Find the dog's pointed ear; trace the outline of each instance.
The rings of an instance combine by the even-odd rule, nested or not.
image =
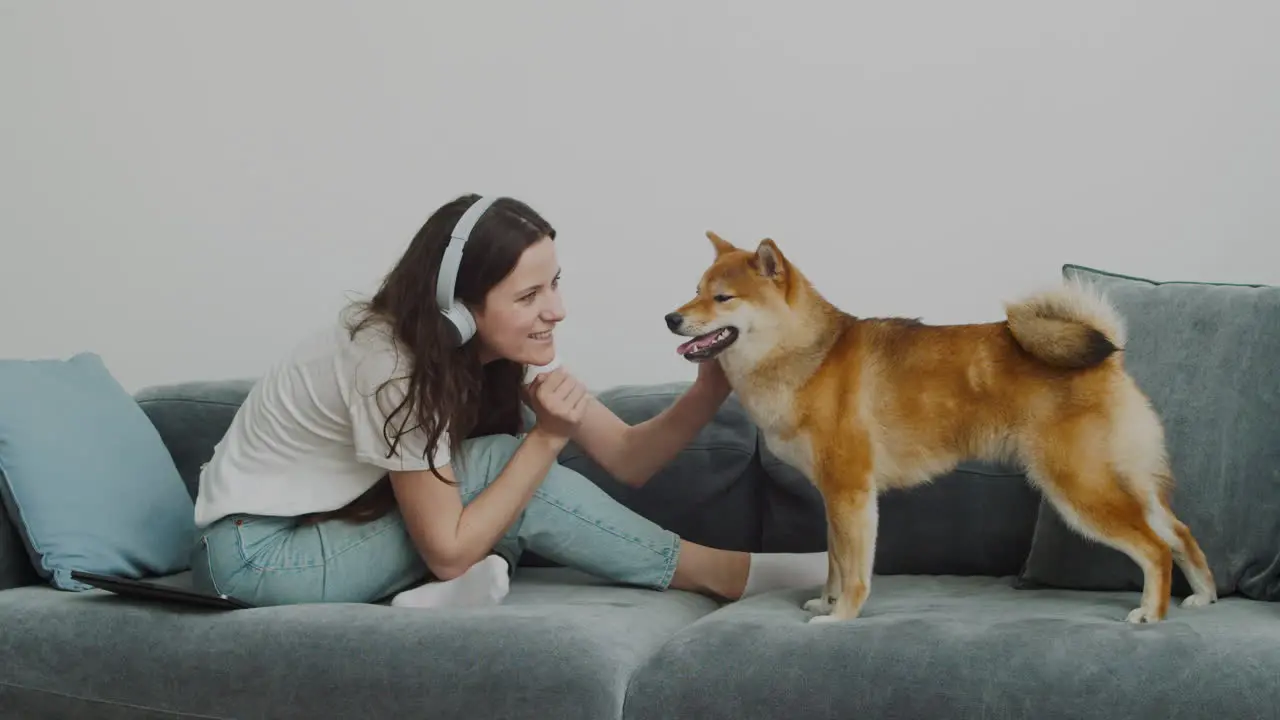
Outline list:
[[[707,231],[706,236],[711,242],[716,252],[716,256],[718,257],[737,249],[735,246],[722,238],[713,231]]]
[[[769,278],[778,279],[784,274],[785,258],[772,239],[766,238],[760,242],[757,248],[754,260],[755,267],[762,275]]]

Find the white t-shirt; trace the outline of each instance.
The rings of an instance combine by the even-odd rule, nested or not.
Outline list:
[[[389,327],[375,324],[361,330],[353,341],[343,321],[306,336],[282,361],[272,366],[251,390],[201,473],[195,508],[195,524],[202,528],[229,514],[240,513],[275,516],[291,516],[335,510],[358,498],[389,471],[429,470],[428,457],[433,457],[437,469],[450,462],[448,432],[442,433],[432,455],[425,457],[426,433],[418,430],[403,434],[393,455],[383,433],[384,422],[404,397],[410,357],[393,339]],[[558,360],[543,368],[530,368],[525,380],[559,364]],[[389,428],[393,438],[403,416],[399,414]],[[379,393],[379,387],[388,380],[394,381]],[[406,427],[416,425],[411,417]]]

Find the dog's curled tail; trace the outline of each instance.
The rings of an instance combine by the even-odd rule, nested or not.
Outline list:
[[[1005,305],[1009,329],[1017,343],[1030,354],[1048,365],[1069,369],[1082,369],[1099,365],[1122,347],[1125,341],[1125,329],[1123,321],[1108,301],[1090,287],[1075,281],[1067,281],[1060,287],[1041,292]]]

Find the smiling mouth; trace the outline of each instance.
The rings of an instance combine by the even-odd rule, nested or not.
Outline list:
[[[731,326],[702,335],[682,344],[677,348],[677,352],[687,360],[694,362],[704,362],[714,358],[735,342],[739,334],[737,328]]]
[[[532,333],[527,336],[531,339],[538,340],[540,341],[551,339],[552,335],[552,330],[542,332],[538,333]]]

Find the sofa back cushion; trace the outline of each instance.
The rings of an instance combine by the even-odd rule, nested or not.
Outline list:
[[[192,500],[196,497],[201,466],[212,458],[215,447],[229,428],[234,417],[253,385],[253,381],[246,378],[220,381],[200,381],[147,387],[134,394],[137,402],[150,419],[167,447]]]

